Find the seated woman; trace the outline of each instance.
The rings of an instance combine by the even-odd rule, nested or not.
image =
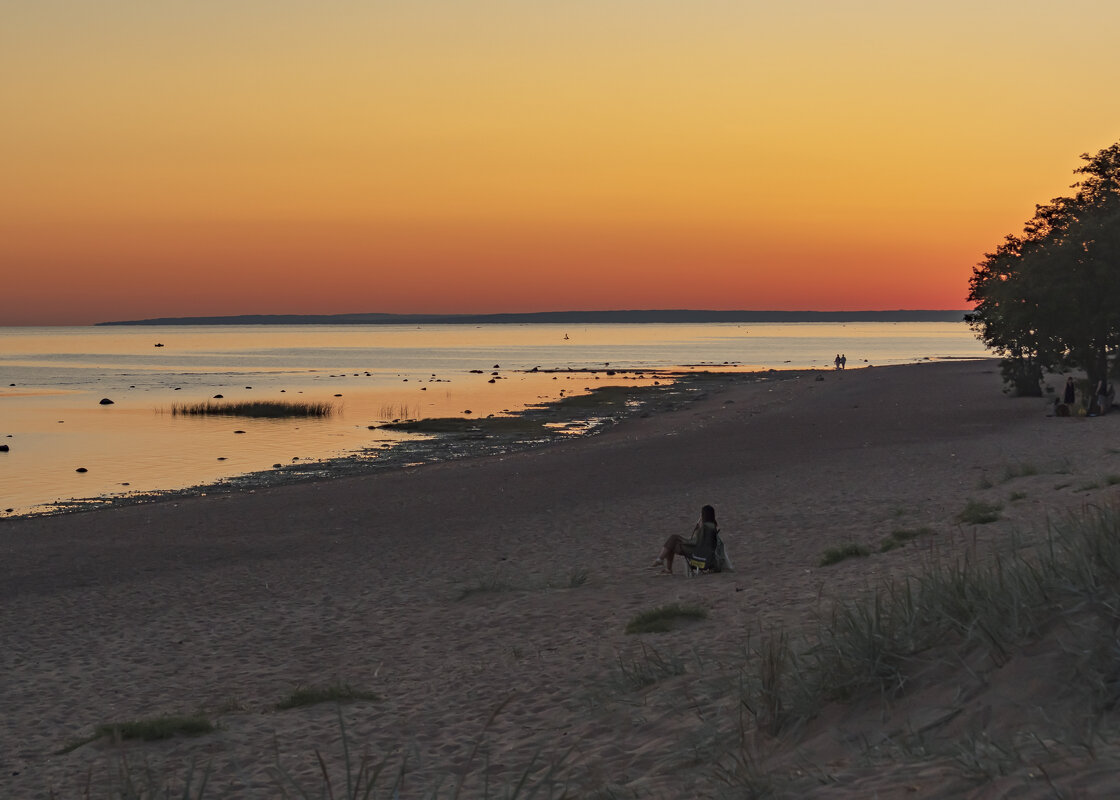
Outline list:
[[[725,564],[730,568],[730,563],[727,559],[719,535],[719,530],[713,506],[706,505],[701,508],[701,516],[688,539],[676,534],[670,535],[653,565],[663,567],[662,574],[672,574],[673,559],[677,554],[687,558],[691,557],[705,562],[705,570],[719,572]]]

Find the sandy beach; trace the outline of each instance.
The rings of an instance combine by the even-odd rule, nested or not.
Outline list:
[[[715,773],[713,762],[729,763],[744,729],[736,679],[758,636],[781,626],[796,633],[835,598],[851,598],[890,576],[911,574],[931,559],[997,550],[1015,537],[1040,537],[1048,520],[1079,509],[1111,505],[1120,491],[1107,477],[1120,472],[1120,413],[1090,419],[1048,417],[1046,400],[1007,398],[994,359],[808,373],[787,380],[741,377],[679,409],[625,420],[598,435],[526,451],[324,481],[0,523],[0,798],[50,797],[107,797],[123,756],[178,787],[191,762],[211,768],[207,798],[278,798],[284,774],[319,797],[321,754],[339,797],[346,780],[338,704],[330,702],[277,711],[276,705],[297,688],[342,684],[377,696],[341,705],[350,754],[407,769],[400,798],[447,797],[462,776],[464,797],[496,796],[537,766],[554,764],[570,797],[746,797],[750,792]],[[963,678],[947,672],[942,683],[892,700],[832,705],[795,736],[751,741],[776,797],[1111,797],[1120,792],[1120,748],[1101,739],[1089,756],[1054,746],[1048,763],[1032,757],[986,780],[950,754],[955,731],[944,728],[944,747],[876,759],[873,745],[886,731],[921,725]],[[1000,699],[974,693],[951,723],[974,736],[1001,732],[1067,684],[1042,651],[1025,650],[1007,661],[1007,680],[985,677]],[[736,571],[695,577],[659,575],[650,565],[666,535],[689,532],[705,502],[714,505]],[[69,749],[104,724],[199,711],[217,724],[212,734],[119,745],[103,738]],[[638,613],[672,602],[703,607],[708,617],[664,634],[627,635],[626,624]],[[854,541],[873,548],[901,527],[925,532],[902,547],[821,568],[824,550]],[[978,526],[956,521],[969,498],[1002,504],[1000,520]],[[661,662],[678,665],[644,688],[629,680],[636,667]]]

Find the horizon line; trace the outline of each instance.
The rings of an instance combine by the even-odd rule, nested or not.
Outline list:
[[[615,309],[611,310],[584,310],[480,313],[414,313],[358,312],[327,314],[288,314],[284,313],[182,316],[96,322],[94,326],[138,325],[269,324],[409,324],[418,323],[441,324],[487,323],[500,324],[538,322],[575,323],[648,322],[744,322],[838,320],[849,321],[963,321],[971,309],[907,309],[834,311],[741,309],[737,310],[685,309]]]

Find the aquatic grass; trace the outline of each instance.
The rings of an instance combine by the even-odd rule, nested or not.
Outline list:
[[[379,418],[383,420],[391,420],[395,422],[414,419],[418,416],[420,409],[419,403],[414,405],[404,402],[400,403],[392,403],[382,404],[379,409]]]
[[[284,710],[309,706],[327,702],[335,702],[339,703],[359,701],[377,701],[381,699],[378,695],[372,692],[356,689],[345,683],[337,683],[323,686],[302,686],[295,689],[285,698],[276,704],[275,709]]]
[[[830,566],[850,558],[857,557],[866,557],[870,555],[871,551],[867,546],[854,542],[830,548],[824,551],[818,563],[820,567]]]
[[[698,620],[707,618],[708,614],[707,609],[694,605],[674,603],[655,608],[638,614],[627,623],[625,630],[626,634],[661,633],[671,631],[679,620]]]
[[[171,415],[176,416],[234,416],[256,418],[273,418],[326,417],[337,413],[337,408],[333,403],[325,402],[281,401],[259,401],[223,402],[206,401],[198,403],[176,403],[171,406]]]

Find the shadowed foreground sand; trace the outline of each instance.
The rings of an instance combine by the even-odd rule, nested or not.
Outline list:
[[[803,627],[831,598],[851,596],[885,576],[916,571],[922,562],[1041,532],[1047,516],[1116,499],[1120,413],[1094,420],[1047,418],[1042,400],[1011,400],[1002,395],[994,361],[863,369],[759,383],[746,379],[679,410],[625,421],[601,435],[532,451],[318,483],[0,523],[0,797],[81,796],[87,774],[102,798],[119,749],[102,740],[56,755],[100,724],[202,710],[219,724],[214,734],[124,747],[129,759],[178,781],[192,758],[213,768],[208,798],[278,797],[273,768],[278,762],[318,797],[316,748],[343,786],[339,723],[334,703],[280,711],[274,706],[295,688],[342,682],[380,697],[342,706],[351,747],[410,768],[400,797],[424,797],[442,776],[445,788],[469,772],[463,797],[482,797],[484,772],[493,788],[518,779],[538,752],[545,763],[562,758],[572,797],[749,796],[744,786],[724,788],[707,764],[741,729],[735,675],[761,630]],[[1054,756],[1049,765],[1015,764],[1006,776],[984,781],[960,759],[928,754],[869,755],[877,736],[891,728],[916,726],[950,704],[964,672],[885,707],[876,702],[829,708],[805,732],[801,744],[764,742],[757,752],[781,795],[845,797],[1049,797],[1060,787],[1066,797],[1110,797],[1120,793],[1116,746],[1098,742],[1095,759]],[[1016,722],[1070,680],[1028,647],[961,714],[973,738]],[[703,503],[714,504],[737,572],[697,578],[659,577],[649,565],[666,534],[689,531]],[[635,614],[673,601],[702,605],[710,617],[671,633],[627,636],[623,628]],[[930,527],[932,533],[903,548],[825,568],[816,566],[824,549],[852,541],[876,546],[895,529]],[[626,679],[626,668],[649,663],[650,655],[679,660],[687,672],[636,690]],[[964,527],[953,520],[969,497],[1004,503],[1002,520]],[[1005,479],[1026,463],[1034,474]]]

